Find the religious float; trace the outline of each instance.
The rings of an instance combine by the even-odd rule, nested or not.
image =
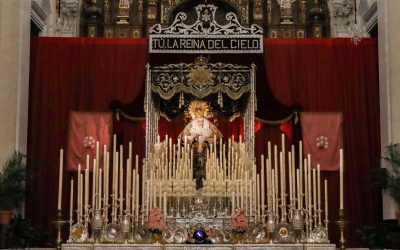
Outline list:
[[[146,144],[145,157],[142,161],[132,155],[132,142],[124,156],[124,147],[117,148],[115,135],[112,149],[103,148],[103,159],[99,158],[100,145],[96,142],[96,159],[87,159],[85,168],[78,166],[77,197],[73,197],[74,183],[71,179],[70,221],[62,221],[61,200],[61,190],[59,195],[58,218],[54,222],[58,229],[58,247],[61,247],[61,226],[69,223],[69,236],[62,248],[66,250],[81,249],[288,249],[335,249],[328,239],[328,209],[327,182],[322,186],[319,168],[311,168],[311,157],[303,159],[301,142],[296,153],[293,145],[288,151],[283,136],[281,146],[268,144],[268,153],[261,157],[258,171],[254,155],[256,95],[255,90],[256,65],[242,65],[222,62],[210,63],[205,55],[231,53],[262,53],[262,28],[257,25],[243,27],[234,13],[227,13],[223,24],[218,23],[215,18],[217,6],[205,3],[196,6],[197,19],[187,24],[187,14],[182,12],[177,14],[170,27],[163,28],[158,23],[149,30],[150,53],[198,53],[193,63],[175,63],[153,66],[147,65],[145,100],[146,124]],[[161,139],[158,131],[159,119],[167,113],[185,113],[186,125],[176,138],[165,136]],[[221,115],[230,118],[240,117],[243,128],[243,136],[224,136],[211,118]],[[60,161],[60,179],[62,179],[63,155],[61,150]],[[341,212],[343,212],[343,185],[341,181]],[[346,221],[340,220],[341,233]],[[341,164],[341,180],[343,176],[343,164]],[[90,177],[89,168],[94,169]],[[341,241],[344,249],[344,237]]]

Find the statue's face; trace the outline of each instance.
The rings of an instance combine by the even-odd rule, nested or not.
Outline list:
[[[198,124],[202,129],[204,125],[204,120],[200,118],[198,119],[197,120]]]

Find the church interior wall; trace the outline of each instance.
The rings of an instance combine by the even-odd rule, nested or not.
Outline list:
[[[8,156],[16,149],[26,152],[28,108],[29,74],[29,55],[30,33],[30,23],[31,1],[19,0],[17,1],[0,1],[0,123],[0,162],[3,163]]]

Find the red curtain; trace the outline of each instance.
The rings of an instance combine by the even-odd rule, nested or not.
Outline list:
[[[373,170],[379,167],[380,145],[380,129],[378,64],[377,39],[363,39],[359,45],[355,45],[348,39],[268,39],[264,41],[264,55],[266,67],[265,73],[272,91],[276,98],[287,105],[300,104],[304,111],[323,112],[343,112],[343,126],[345,165],[345,205],[346,217],[351,221],[348,228],[348,237],[350,245],[356,245],[358,238],[356,231],[365,225],[370,225],[381,219],[382,209],[380,191],[370,183]],[[338,191],[338,172],[323,172],[322,177],[328,179],[329,185],[330,216],[329,220],[332,222],[337,219],[339,202]],[[337,243],[338,233],[337,227],[331,222],[330,231],[333,241]]]
[[[34,183],[30,183],[29,188],[31,195],[27,199],[26,209],[27,217],[32,219],[35,226],[53,231],[53,227],[50,223],[55,217],[57,193],[56,189],[58,180],[58,152],[59,148],[67,149],[69,111],[110,111],[109,106],[112,100],[119,100],[125,102],[142,98],[142,88],[145,76],[145,66],[148,60],[148,44],[147,39],[98,39],[76,38],[33,38],[31,42],[31,54],[28,139],[28,160],[33,165],[39,165]],[[129,140],[133,141],[133,153],[143,155],[145,140],[141,122],[134,123],[120,122],[114,122],[114,131],[118,134],[119,144]],[[63,193],[63,210],[66,219],[68,214],[69,181],[73,174],[65,174]],[[143,111],[143,101],[138,109]]]
[[[289,108],[296,107],[305,111],[343,112],[344,125],[345,165],[345,206],[347,217],[351,220],[347,236],[351,245],[357,245],[357,236],[355,231],[364,225],[373,223],[381,219],[381,204],[379,191],[371,187],[369,176],[374,168],[378,168],[378,158],[380,154],[379,99],[377,41],[373,39],[364,39],[357,47],[347,39],[265,39],[264,44],[265,53],[261,55],[237,55],[211,56],[215,60],[238,63],[248,65],[253,61],[257,66],[257,91],[258,107],[257,116],[263,119],[286,117]],[[28,148],[29,163],[45,165],[37,171],[36,183],[30,183],[29,189],[35,195],[27,199],[26,215],[40,228],[52,229],[49,221],[55,217],[58,168],[58,151],[60,147],[66,148],[68,135],[68,119],[70,110],[85,111],[110,111],[109,105],[114,99],[124,103],[132,103],[131,107],[137,115],[143,116],[143,106],[145,66],[149,59],[147,39],[34,38],[31,44],[30,92]],[[144,121],[132,122],[123,119],[114,122],[114,131],[118,136],[118,142],[126,145],[126,141],[133,140],[134,152],[143,156],[145,143]],[[281,131],[291,133],[294,140],[299,137],[299,124],[290,124],[271,126],[266,125],[258,126],[256,137],[256,148],[257,160],[261,153],[265,153],[267,139],[278,144]],[[337,172],[322,174],[329,180],[330,222],[337,219],[339,181]],[[63,194],[64,199],[63,210],[68,211],[69,190],[67,185],[72,174],[65,174]],[[170,135],[180,132],[168,123],[162,123],[160,127]],[[331,223],[330,231],[332,241],[337,242],[337,228]],[[169,63],[166,59],[182,59],[182,55],[164,56],[165,63]],[[240,131],[240,127],[233,124],[230,129]]]

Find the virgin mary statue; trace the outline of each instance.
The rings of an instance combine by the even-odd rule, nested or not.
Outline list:
[[[191,120],[185,127],[178,137],[181,141],[186,139],[186,142],[190,144],[193,149],[194,155],[194,164],[193,168],[194,170],[193,177],[196,178],[196,187],[198,188],[202,187],[202,181],[205,177],[205,155],[204,150],[216,139],[217,144],[220,138],[224,137],[218,129],[209,119],[213,117],[213,115],[207,102],[203,101],[196,100],[191,102],[186,112],[186,116]]]

